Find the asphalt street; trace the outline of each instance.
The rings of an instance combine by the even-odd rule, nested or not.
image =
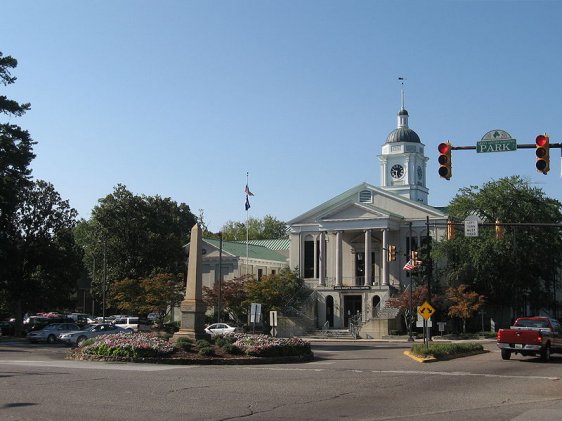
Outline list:
[[[550,363],[541,363],[538,358],[514,356],[510,361],[502,361],[494,342],[485,342],[488,353],[442,362],[420,363],[404,355],[410,344],[402,342],[312,342],[315,360],[309,363],[231,366],[175,366],[150,364],[89,362],[64,360],[65,347],[27,344],[23,342],[0,342],[0,420],[64,420],[71,419],[92,420],[236,420],[335,420],[344,418],[354,420],[450,420],[454,418],[465,420],[562,420],[562,356],[554,355]]]

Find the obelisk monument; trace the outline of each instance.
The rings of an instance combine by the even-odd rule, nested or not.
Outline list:
[[[191,230],[191,236],[188,261],[188,269],[186,291],[184,298],[180,306],[181,314],[181,322],[179,331],[174,334],[174,339],[181,337],[188,337],[192,339],[201,339],[209,337],[204,330],[205,311],[206,307],[202,300],[202,249],[201,245],[202,233],[200,226],[196,223]]]

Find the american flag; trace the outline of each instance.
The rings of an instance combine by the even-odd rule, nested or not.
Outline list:
[[[413,261],[411,259],[404,265],[403,270],[407,271],[411,271],[412,270],[416,267]]]
[[[418,260],[414,261],[411,258],[405,265],[402,270],[409,271],[410,271],[422,265],[422,261]]]

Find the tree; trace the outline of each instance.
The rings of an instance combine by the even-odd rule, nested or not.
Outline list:
[[[245,283],[249,276],[243,276],[220,282],[222,283],[215,282],[213,288],[203,287],[203,301],[208,308],[214,308],[216,318],[218,309],[219,293],[221,298],[221,319],[225,314],[232,319],[237,323],[244,322],[247,318],[248,308],[246,304],[248,300],[245,288]]]
[[[224,241],[242,241],[246,239],[247,233],[249,239],[253,240],[270,239],[283,239],[287,238],[287,226],[285,222],[280,221],[274,217],[267,214],[263,219],[253,218],[249,218],[247,224],[243,222],[228,221],[221,229]],[[248,226],[248,234],[246,228]]]
[[[185,272],[186,259],[183,247],[189,240],[190,229],[197,221],[186,204],[178,204],[169,198],[163,198],[159,196],[139,196],[132,193],[123,185],[118,185],[111,194],[99,200],[99,204],[93,210],[90,220],[81,222],[76,232],[76,238],[85,249],[85,265],[90,271],[94,290],[99,299],[104,279],[104,268],[109,289],[113,281],[129,278],[134,279],[148,278],[158,273],[171,273],[176,274]]]
[[[299,277],[297,272],[284,267],[277,273],[264,276],[260,279],[250,278],[245,284],[245,288],[247,295],[246,305],[253,303],[261,303],[264,307],[264,312],[275,310],[280,310],[287,313],[292,312],[299,309],[311,293],[310,289],[306,287],[303,279]]]
[[[182,274],[160,273],[143,280],[141,285],[144,292],[145,306],[142,310],[142,314],[147,314],[150,312],[157,312],[159,315],[159,323],[161,324],[166,316],[170,313],[173,308],[179,306],[184,297],[186,286]]]
[[[426,286],[417,286],[410,294],[410,289],[406,289],[396,296],[389,298],[386,305],[391,308],[395,308],[399,309],[399,314],[402,314],[407,328],[409,324],[413,324],[416,318],[415,316],[417,312],[417,307],[422,305],[428,298],[428,291]],[[437,307],[441,301],[441,296],[432,293],[432,298],[431,300],[432,306]]]
[[[160,273],[151,277],[142,279],[135,279],[127,278],[120,280],[114,282],[108,297],[108,301],[111,306],[129,314],[138,314],[146,316],[149,312],[158,312],[160,325],[172,308],[179,305],[184,296],[185,286],[182,276],[168,273]]]
[[[72,231],[76,222],[77,211],[70,207],[68,201],[63,200],[50,183],[39,180],[32,183],[31,187],[21,192],[21,202],[11,222],[17,229],[12,239],[9,267],[13,282],[8,285],[8,297],[16,315],[25,312],[54,309],[66,309],[72,305],[72,296],[82,269],[82,250],[76,245]]]
[[[453,304],[449,307],[448,314],[451,317],[459,317],[462,321],[463,329],[463,333],[466,333],[466,320],[472,317],[472,315],[478,311],[485,302],[485,297],[473,291],[467,291],[467,285],[462,284],[457,287],[452,287],[448,288],[446,293],[447,299]]]
[[[444,257],[445,267],[440,270],[439,275],[445,279],[448,286],[456,287],[462,284],[469,285],[473,289],[486,296],[489,304],[509,306],[518,311],[524,307],[525,296],[529,296],[531,307],[535,310],[548,307],[552,299],[555,282],[555,268],[560,268],[562,261],[562,239],[560,235],[560,226],[549,226],[540,224],[562,224],[562,205],[559,201],[546,197],[541,189],[530,186],[528,181],[516,176],[486,183],[480,188],[476,186],[462,188],[452,201],[448,209],[450,217],[456,221],[463,221],[468,215],[478,215],[484,223],[490,223],[490,228],[482,227],[479,232],[479,237],[465,237],[459,234],[452,240],[441,242],[435,245],[435,257]],[[507,225],[503,237],[498,239],[493,225],[497,220]],[[526,223],[531,225],[520,225]]]
[[[33,148],[34,143],[29,133],[17,125],[8,123],[0,123],[0,297],[4,297],[0,305],[0,311],[7,311],[6,304],[13,303],[14,294],[18,295],[17,289],[19,274],[13,263],[18,245],[18,228],[16,224],[16,214],[23,199],[23,191],[31,185],[31,173],[30,164],[34,157]],[[29,103],[21,104],[0,94],[0,114],[7,115],[9,119],[22,116],[31,108]],[[17,60],[10,56],[4,56],[0,51],[0,83],[5,87],[12,84],[16,81],[16,77],[11,75],[11,71],[17,67]]]

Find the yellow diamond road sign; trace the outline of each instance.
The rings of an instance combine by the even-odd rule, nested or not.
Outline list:
[[[435,309],[426,301],[418,308],[418,313],[426,320],[427,320],[435,313]]]

